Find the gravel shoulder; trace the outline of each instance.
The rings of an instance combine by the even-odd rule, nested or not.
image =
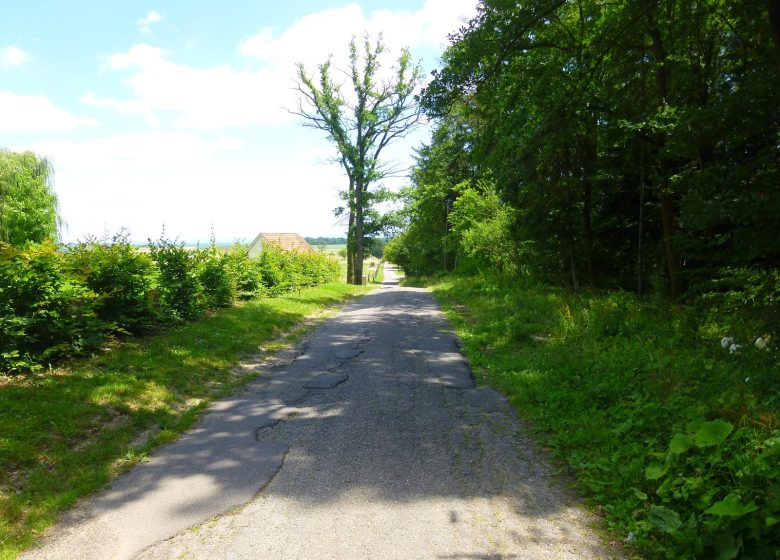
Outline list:
[[[397,287],[389,270],[382,288],[351,304],[319,328],[302,346],[296,360],[264,375],[240,394],[216,403],[196,428],[72,514],[39,548],[24,558],[254,559],[423,558],[439,559],[600,558],[617,556],[589,529],[595,520],[550,475],[550,468],[525,434],[510,404],[492,388],[474,385],[465,358],[432,296],[424,290]]]

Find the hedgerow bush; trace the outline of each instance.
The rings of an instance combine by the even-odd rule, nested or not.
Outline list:
[[[266,247],[262,252],[259,258],[261,272],[263,276],[263,282],[270,294],[277,294],[323,283],[338,280],[340,273],[340,266],[336,260],[324,254],[311,252],[292,252],[284,251],[271,247]]]
[[[157,284],[159,292],[159,316],[164,321],[180,321],[194,318],[203,311],[202,288],[198,276],[196,257],[195,253],[184,248],[183,244],[168,240],[161,236],[160,240],[154,241],[149,240],[149,247],[151,258],[155,262],[157,270]]]
[[[236,243],[225,254],[226,262],[226,266],[233,283],[236,296],[239,300],[248,300],[268,294],[267,290],[263,282],[263,278],[259,260],[248,257],[247,248],[244,244]]]
[[[198,250],[195,254],[195,263],[197,278],[201,286],[201,305],[206,308],[217,308],[228,307],[232,305],[236,296],[236,283],[230,272],[227,253],[219,251],[213,244],[209,248]]]
[[[64,355],[77,355],[97,346],[104,337],[105,324],[97,315],[101,299],[67,270],[62,255],[52,243],[45,243],[40,245],[32,245],[25,249],[15,248],[6,244],[0,244],[0,370],[11,373],[40,368],[40,364]]]
[[[291,257],[272,246],[263,249],[257,259],[256,257],[258,270],[261,276],[263,285],[269,295],[278,295],[293,289],[293,280],[288,262]]]
[[[152,296],[156,281],[156,271],[154,263],[148,254],[140,252],[130,244],[127,232],[121,231],[109,240],[100,240],[90,237],[65,251],[64,258],[71,272],[100,297],[100,304],[97,314],[113,332],[128,334],[136,334],[149,329],[156,317]]]
[[[336,281],[340,276],[341,271],[339,262],[332,257],[323,253],[305,253],[301,254],[294,254],[300,268],[300,274],[304,281],[305,285],[315,285],[323,283]]]
[[[267,295],[274,295],[339,279],[339,266],[335,259],[316,253],[292,253],[269,247],[256,258],[249,258],[245,246],[236,245],[225,253],[212,245],[206,249],[188,250],[183,245],[164,238],[149,243],[149,252],[145,253],[130,244],[127,232],[122,231],[108,240],[89,238],[71,247],[61,247],[48,243],[19,248],[0,243],[0,373],[15,373],[37,369],[59,357],[82,354],[98,347],[108,336],[139,334],[157,325],[196,318],[205,310],[232,305],[236,298],[244,300]]]

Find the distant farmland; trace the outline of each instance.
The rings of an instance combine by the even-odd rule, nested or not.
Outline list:
[[[343,249],[346,249],[346,244],[329,244],[325,246],[325,252],[328,253],[336,255]]]

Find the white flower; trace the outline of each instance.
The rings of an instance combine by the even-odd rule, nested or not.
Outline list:
[[[749,383],[751,380],[751,378],[750,377],[746,377],[745,379],[745,383]]]
[[[731,337],[723,337],[721,340],[721,345],[723,349],[724,349],[728,348],[733,342],[735,340]]]
[[[763,350],[767,348],[767,341],[762,337],[758,337],[755,341],[755,345],[759,350]]]
[[[730,347],[729,348],[729,352],[732,354],[736,353],[741,347],[741,345],[735,344],[732,343]]]
[[[630,532],[625,540],[626,543],[631,544],[636,541],[636,535],[634,532]]]

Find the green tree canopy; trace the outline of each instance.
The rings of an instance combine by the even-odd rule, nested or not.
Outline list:
[[[780,8],[775,0],[691,2],[679,0],[597,2],[535,0],[523,3],[489,0],[481,2],[477,16],[455,35],[422,98],[424,108],[443,127],[423,153],[436,155],[437,166],[423,160],[415,187],[437,185],[442,194],[463,180],[491,179],[502,202],[512,207],[511,230],[517,244],[533,248],[534,269],[551,281],[631,288],[644,292],[647,285],[664,286],[675,298],[729,266],[769,268],[780,266],[780,142]],[[465,141],[453,144],[448,130],[466,130]],[[447,176],[460,169],[470,176]]]
[[[53,170],[48,160],[40,157],[30,151],[18,153],[7,150],[0,150],[0,241],[16,246],[22,246],[28,243],[36,243],[57,238],[60,221],[56,196],[52,189],[51,180]]]

